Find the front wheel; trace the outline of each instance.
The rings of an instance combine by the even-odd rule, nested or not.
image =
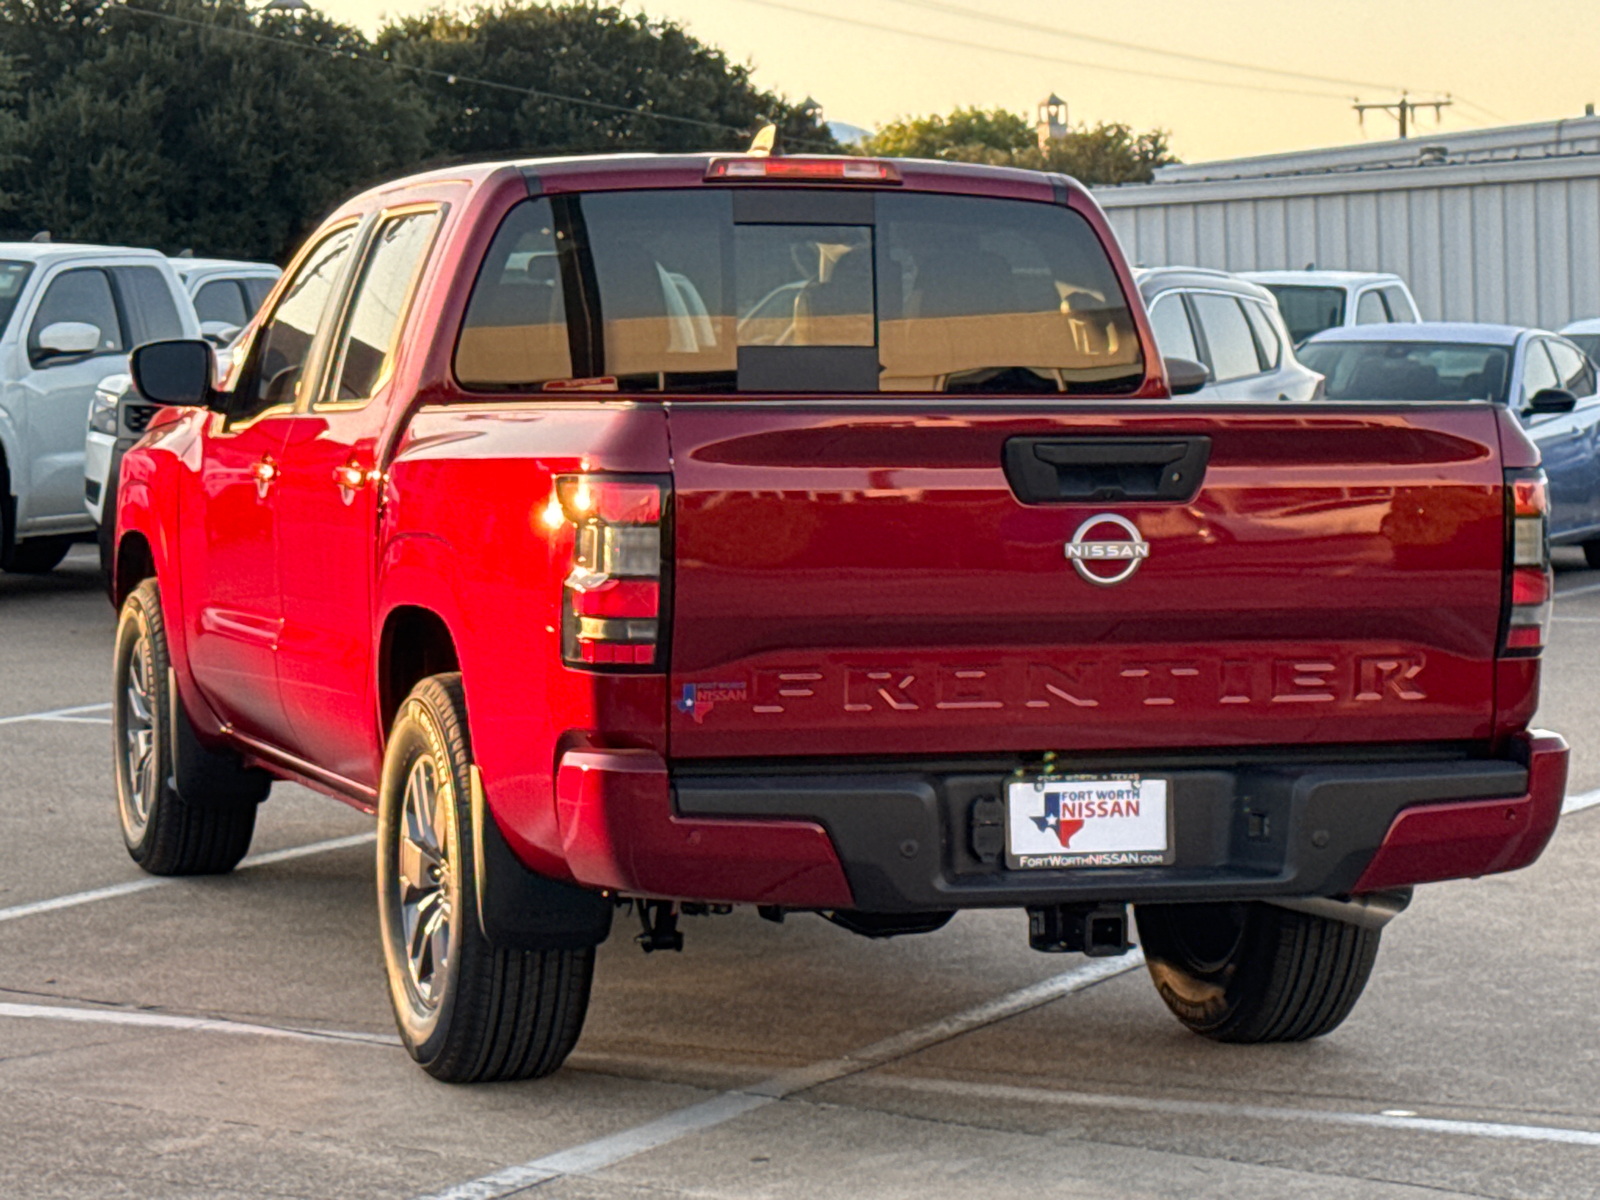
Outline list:
[[[494,948],[478,926],[471,820],[471,754],[463,692],[459,673],[425,679],[411,692],[396,719],[385,754],[379,797],[377,876],[380,923],[390,998],[402,1040],[411,1056],[433,1076],[447,1082],[482,1082],[533,1078],[549,1074],[563,1063],[577,1041],[588,1007],[595,949],[534,951]]]
[[[1195,1032],[1222,1042],[1252,1043],[1302,1041],[1329,1033],[1346,1018],[1366,986],[1380,941],[1380,931],[1256,902],[1136,906],[1138,930],[1150,973],[1162,999],[1182,1023]]]
[[[41,537],[15,543],[3,568],[9,573],[42,575],[52,572],[64,559],[74,543],[70,537]]]
[[[113,746],[118,809],[124,840],[132,859],[147,872],[159,875],[215,874],[231,871],[248,851],[257,813],[255,803],[210,803],[185,801],[175,785],[172,722],[176,700],[170,693],[170,660],[157,581],[148,578],[130,594],[121,609],[114,650]]]

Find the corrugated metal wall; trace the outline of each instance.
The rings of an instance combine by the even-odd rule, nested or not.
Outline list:
[[[1237,180],[1224,185],[1201,183],[1150,186],[1171,202],[1147,203],[1138,186],[1096,192],[1132,263],[1149,266],[1189,264],[1231,270],[1299,268],[1313,262],[1321,268],[1392,271],[1406,278],[1426,319],[1485,321],[1556,328],[1576,318],[1600,316],[1600,159],[1594,159],[1593,175],[1527,180],[1529,163],[1481,165],[1466,172],[1446,167],[1437,171],[1437,180],[1398,187],[1391,181],[1368,188],[1349,175],[1329,175],[1324,184],[1309,178]],[[1203,192],[1256,192],[1207,201]],[[1177,198],[1186,190],[1196,193],[1194,203]],[[1465,174],[1474,178],[1452,185],[1448,178]],[[1513,178],[1495,182],[1496,172]]]

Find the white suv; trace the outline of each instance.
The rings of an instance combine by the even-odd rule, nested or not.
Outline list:
[[[128,352],[142,342],[200,336],[197,315],[166,257],[154,251],[82,245],[29,242],[0,244],[0,570],[39,574],[54,569],[74,542],[93,532],[96,524],[85,510],[84,429],[92,397],[103,378],[126,371]]]
[[[265,300],[281,274],[280,268],[269,263],[181,256],[172,257],[171,263],[192,299],[201,324],[202,334],[220,348],[232,342]]]
[[[1274,294],[1285,323],[1296,345],[1327,328],[1359,325],[1421,322],[1419,311],[1406,283],[1397,274],[1308,269],[1300,270],[1239,272],[1240,277],[1261,285]]]

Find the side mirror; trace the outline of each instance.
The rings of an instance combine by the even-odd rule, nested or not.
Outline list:
[[[1559,388],[1547,388],[1536,393],[1530,400],[1526,410],[1529,414],[1542,415],[1562,414],[1572,412],[1577,404],[1577,397],[1570,391]]]
[[[225,348],[237,338],[241,331],[241,327],[225,321],[205,321],[200,324],[200,331],[205,340],[220,349]]]
[[[1178,357],[1166,357],[1164,361],[1170,390],[1173,396],[1192,394],[1202,389],[1210,380],[1210,370],[1200,363],[1189,359]]]
[[[36,358],[92,355],[100,346],[102,332],[98,326],[86,322],[64,321],[49,324],[38,334]]]
[[[130,359],[130,371],[139,393],[149,402],[180,407],[210,407],[214,395],[211,384],[213,367],[213,348],[203,340],[184,339],[148,343],[135,348]]]

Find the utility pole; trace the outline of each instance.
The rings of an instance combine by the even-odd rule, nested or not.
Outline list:
[[[1416,102],[1409,99],[1408,93],[1402,92],[1401,98],[1395,102],[1383,102],[1363,103],[1358,100],[1352,106],[1357,113],[1359,121],[1364,126],[1365,113],[1370,110],[1383,110],[1398,119],[1399,139],[1406,139],[1413,124],[1413,119],[1419,109],[1432,108],[1437,122],[1440,118],[1443,107],[1453,106],[1453,100],[1448,97],[1438,100]]]

